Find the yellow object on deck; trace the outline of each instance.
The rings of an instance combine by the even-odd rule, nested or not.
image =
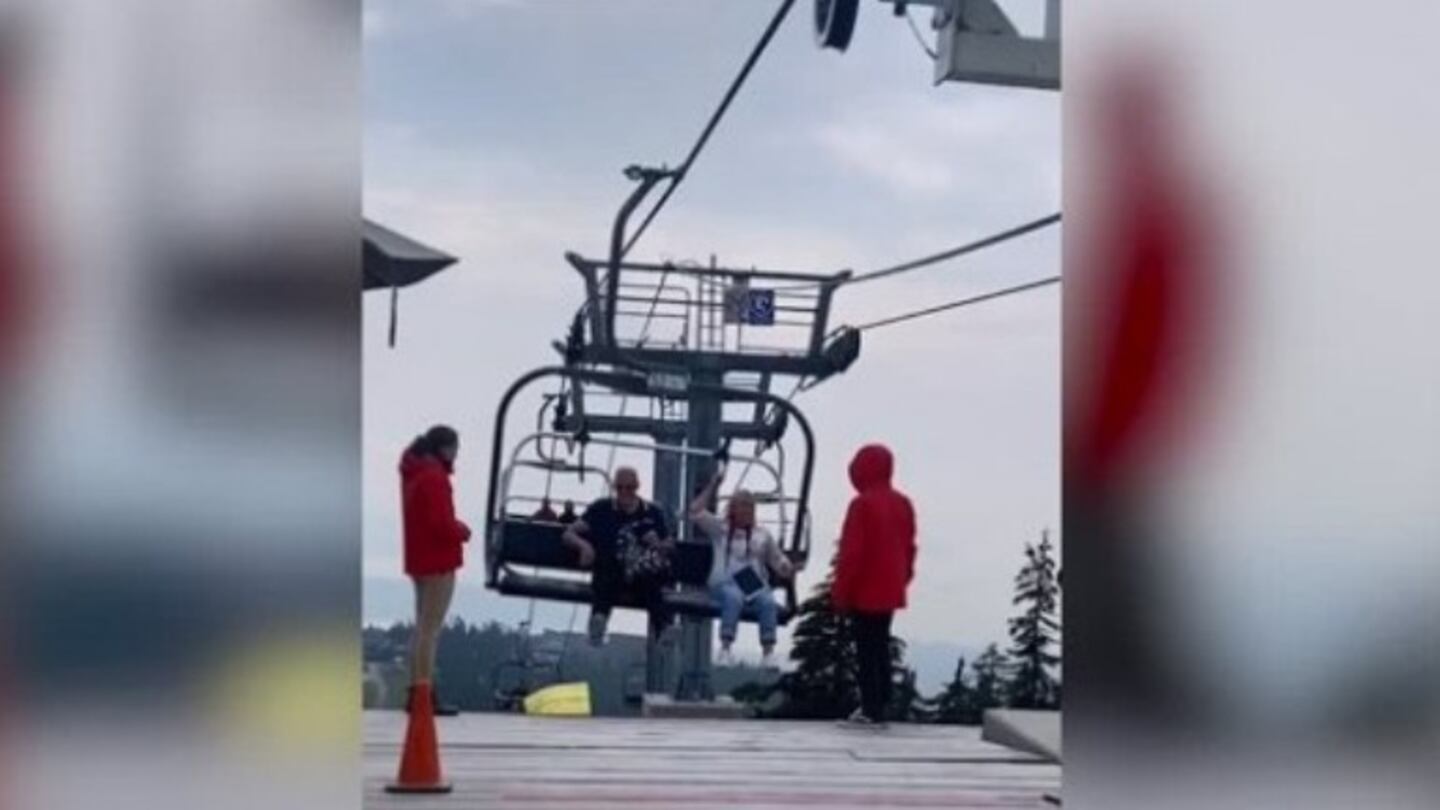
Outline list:
[[[564,716],[591,716],[590,688],[588,682],[576,682],[555,685],[541,689],[524,698],[524,709],[526,714],[535,715]]]

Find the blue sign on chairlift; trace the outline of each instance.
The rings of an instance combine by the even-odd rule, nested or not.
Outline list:
[[[742,311],[742,322],[752,325],[765,326],[774,326],[776,313],[774,290],[767,290],[749,289],[747,293]]]

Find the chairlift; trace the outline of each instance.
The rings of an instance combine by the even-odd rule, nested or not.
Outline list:
[[[609,477],[605,470],[545,454],[542,449],[576,437],[553,431],[536,431],[507,446],[505,428],[511,404],[523,389],[542,378],[559,377],[573,384],[588,383],[639,396],[657,396],[642,375],[565,367],[543,367],[520,377],[505,393],[497,413],[493,441],[486,518],[487,586],[503,595],[584,604],[592,603],[591,583],[575,552],[563,543],[563,524],[515,513],[514,505],[536,502],[536,496],[516,491],[515,473],[522,468],[542,469],[548,474],[595,474],[608,491]],[[769,392],[715,387],[708,392],[725,400],[773,404],[800,426],[805,448],[800,491],[794,498],[784,491],[784,469],[761,458],[733,457],[765,473],[774,481],[773,488],[758,488],[778,516],[774,523],[782,553],[794,563],[803,564],[808,558],[810,543],[808,502],[814,465],[814,437],[803,414],[793,404]],[[713,544],[706,542],[678,542],[673,569],[679,587],[666,590],[665,604],[680,615],[718,618],[719,608],[705,588],[714,562]],[[709,462],[715,449],[599,436],[586,436],[584,444],[625,449],[670,452],[692,461]],[[785,593],[780,605],[780,621],[785,624],[798,610],[794,581],[773,576],[772,585]],[[632,595],[623,593],[617,607],[644,609],[644,605]],[[748,606],[741,619],[754,622],[758,616]],[[690,537],[689,520],[682,523],[681,538]]]

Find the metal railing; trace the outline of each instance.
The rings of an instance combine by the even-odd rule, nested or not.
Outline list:
[[[583,310],[592,343],[618,350],[657,349],[663,345],[682,350],[802,358],[818,356],[826,343],[833,293],[851,275],[847,272],[825,275],[667,263],[622,262],[617,273],[601,277],[606,264],[571,253],[566,256],[584,281],[587,304]],[[660,342],[654,334],[659,329],[668,339]]]

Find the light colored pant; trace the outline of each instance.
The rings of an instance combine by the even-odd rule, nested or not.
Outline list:
[[[720,641],[727,646],[735,640],[741,615],[746,601],[740,588],[733,583],[727,582],[711,587],[711,594],[720,604],[721,614]],[[775,644],[778,621],[778,608],[772,591],[767,588],[756,594],[751,600],[757,609],[760,639],[762,646],[771,646]]]
[[[454,571],[444,574],[413,577],[415,597],[416,622],[412,633],[410,673],[412,684],[429,683],[433,680],[439,637],[444,627],[445,617],[451,603],[456,583],[456,575]]]

